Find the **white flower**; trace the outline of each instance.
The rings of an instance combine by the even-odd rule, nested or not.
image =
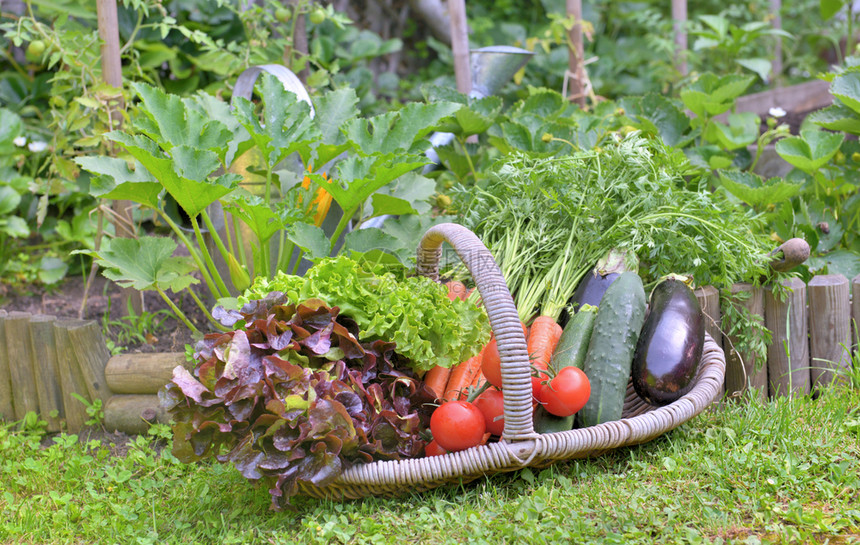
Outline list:
[[[46,150],[48,146],[46,142],[38,141],[34,141],[30,143],[29,142],[28,147],[29,151],[36,153]]]
[[[13,143],[18,147],[22,147],[27,144],[27,140],[25,136],[18,136],[13,139]]]
[[[778,118],[784,117],[785,116],[787,112],[783,109],[779,107],[773,107],[768,110],[768,114],[773,117]]]

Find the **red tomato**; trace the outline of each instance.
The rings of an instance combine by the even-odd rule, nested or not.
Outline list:
[[[482,358],[482,371],[485,377],[490,384],[498,388],[502,388],[501,361],[495,337],[493,337],[487,345],[484,350]],[[528,329],[523,323],[522,325],[524,336],[528,336]]]
[[[501,436],[504,429],[504,418],[503,393],[499,390],[491,388],[483,392],[474,402],[475,406],[481,411],[485,419],[486,430],[493,435]]]
[[[461,400],[445,402],[433,412],[430,422],[430,428],[435,441],[442,447],[450,451],[457,451],[466,449],[480,444],[486,431],[486,423],[482,412],[472,403]]]
[[[553,379],[541,387],[538,399],[548,412],[557,416],[564,417],[572,415],[579,411],[588,401],[591,390],[589,380],[583,371],[575,367],[567,367],[559,371]]]
[[[440,446],[435,439],[429,443],[425,447],[425,456],[429,457],[442,455],[448,453],[448,451]]]

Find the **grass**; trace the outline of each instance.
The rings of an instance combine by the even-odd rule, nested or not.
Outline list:
[[[543,470],[525,470],[395,499],[374,498],[343,503],[299,498],[294,501],[295,511],[271,512],[268,493],[245,480],[231,467],[218,464],[183,465],[170,454],[169,428],[155,425],[148,436],[133,437],[120,456],[105,441],[85,441],[73,435],[45,436],[33,421],[0,425],[0,543],[222,543],[557,543],[773,543],[798,542],[860,543],[860,389],[850,386],[825,390],[816,400],[806,397],[761,403],[753,399],[702,414],[693,421],[645,445],[617,450],[596,459],[564,462]]]

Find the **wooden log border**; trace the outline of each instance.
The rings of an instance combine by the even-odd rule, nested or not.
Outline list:
[[[0,420],[13,421],[22,419],[30,411],[37,412],[47,423],[47,430],[75,433],[81,430],[89,419],[85,404],[101,399],[107,427],[128,433],[141,433],[150,422],[167,422],[167,416],[157,405],[157,392],[171,380],[175,367],[186,364],[183,352],[124,354],[111,357],[98,325],[92,321],[57,319],[53,317],[0,310]],[[852,352],[860,349],[860,297],[851,297],[849,293],[860,294],[860,274],[849,281],[841,275],[821,275],[813,278],[807,285],[797,278],[784,282],[784,296],[776,296],[770,286],[754,288],[749,284],[738,284],[727,290],[728,300],[740,292],[752,292],[752,296],[737,302],[761,316],[773,336],[765,364],[757,364],[750,354],[735,354],[732,348],[736,339],[723,338],[720,323],[727,310],[721,304],[719,291],[712,286],[699,287],[695,293],[706,316],[706,328],[713,338],[722,339],[728,363],[724,392],[731,396],[752,387],[759,391],[761,398],[807,394],[841,376],[853,365]]]

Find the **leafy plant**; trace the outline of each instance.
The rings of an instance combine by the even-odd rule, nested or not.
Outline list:
[[[362,333],[353,321],[338,319],[338,308],[330,308],[317,298],[291,305],[282,294],[274,294],[266,299],[249,302],[242,310],[237,329],[227,334],[210,334],[196,346],[194,375],[178,366],[172,382],[160,394],[175,421],[173,454],[186,463],[215,455],[220,462],[232,462],[245,478],[263,481],[269,488],[273,507],[279,508],[304,485],[324,486],[332,482],[345,469],[357,463],[415,457],[421,454],[425,443],[419,433],[427,428],[434,394],[410,372],[396,351],[396,344],[384,341],[362,342]]]
[[[398,352],[410,360],[412,368],[420,372],[427,371],[435,365],[450,367],[475,355],[477,350],[489,341],[489,325],[484,310],[469,302],[458,300],[448,302],[446,288],[423,276],[401,278],[393,272],[383,273],[362,266],[356,261],[341,256],[337,258],[321,260],[302,277],[279,273],[272,279],[258,278],[239,301],[260,299],[272,292],[284,293],[289,301],[295,303],[311,298],[319,299],[340,310],[341,315],[355,321],[361,331],[363,340],[384,340],[396,343]]]
[[[140,115],[132,120],[130,130],[109,132],[107,139],[123,146],[130,160],[108,157],[78,158],[77,163],[97,176],[90,187],[94,197],[130,200],[156,213],[190,251],[190,258],[171,257],[175,242],[154,238],[122,242],[121,260],[111,254],[118,240],[99,252],[90,252],[115,280],[141,289],[165,290],[181,290],[198,281],[189,274],[198,270],[212,298],[225,298],[250,284],[257,277],[267,277],[277,271],[297,270],[302,256],[314,260],[331,255],[348,226],[356,228],[368,219],[387,214],[416,214],[421,201],[432,195],[435,184],[412,171],[425,164],[423,139],[440,120],[461,107],[452,103],[411,104],[398,111],[365,119],[358,116],[356,93],[346,88],[317,99],[312,118],[308,105],[289,94],[275,78],[262,77],[263,121],[249,100],[237,99],[235,110],[205,94],[183,99],[144,84],[133,84],[141,99]],[[169,195],[190,224],[194,243],[165,207],[161,194]],[[333,199],[343,211],[329,237],[319,226]],[[211,206],[217,205],[230,217],[227,230],[219,230],[211,217]],[[146,244],[151,260],[142,271],[131,246]],[[204,229],[215,245],[218,257],[229,267],[229,273],[218,268],[204,236]],[[387,192],[381,189],[408,173],[411,185]],[[286,159],[295,154],[309,170],[294,172]],[[310,164],[324,165],[336,159],[330,175],[311,170]],[[256,240],[248,257],[243,230]],[[261,177],[262,190],[255,195],[250,182]]]

